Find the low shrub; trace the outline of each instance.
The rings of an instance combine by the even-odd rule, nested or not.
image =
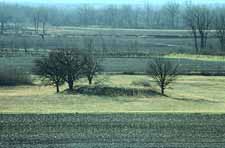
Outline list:
[[[1,70],[0,71],[0,86],[10,86],[21,85],[25,85],[32,84],[31,76],[27,73],[22,70],[23,69],[11,68],[5,68]]]

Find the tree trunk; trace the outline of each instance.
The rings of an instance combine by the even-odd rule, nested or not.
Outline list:
[[[89,84],[90,85],[92,85],[92,78],[88,78]]]
[[[224,53],[225,49],[225,39],[223,39],[222,44],[222,50]]]
[[[161,94],[164,95],[165,94],[165,90],[162,86],[161,88]]]
[[[172,15],[171,20],[171,26],[170,24],[172,30],[173,29],[175,28],[175,17],[176,16]]]
[[[200,34],[201,40],[201,45],[200,45],[202,50],[203,48],[204,50],[205,46],[204,43],[205,45],[205,38],[203,33]]]
[[[72,78],[72,77],[69,76],[68,78],[68,82],[69,90],[72,91],[73,89],[74,82]]]
[[[37,28],[37,16],[35,15],[34,14],[33,19],[35,31],[35,33],[38,33]]]
[[[195,34],[194,39],[195,44],[196,54],[198,54],[199,53],[198,44],[197,34],[196,36]]]
[[[198,46],[198,39],[196,31],[194,28],[195,27],[192,27],[192,31],[193,33],[195,46],[196,53],[197,55],[199,51]]]
[[[208,37],[207,32],[204,36],[204,48],[207,48],[207,41]]]
[[[1,34],[4,34],[4,22],[1,22]]]
[[[68,84],[69,86],[69,90],[72,91],[73,89],[73,82],[69,82]]]
[[[45,35],[45,22],[43,22],[43,35]]]
[[[34,18],[33,22],[34,20],[34,23],[35,33],[37,33],[37,27],[36,18]]]
[[[161,89],[161,94],[164,95],[165,93],[164,89],[165,90],[164,84],[162,82],[160,87]]]
[[[201,37],[201,49],[204,49],[204,38]]]
[[[37,25],[36,33],[40,32],[39,31],[39,20],[37,20],[36,24],[37,22],[36,27]]]
[[[57,82],[56,85],[56,90],[58,94],[60,92],[59,88],[59,84]]]

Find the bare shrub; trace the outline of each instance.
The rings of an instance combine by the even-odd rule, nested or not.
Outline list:
[[[136,80],[132,82],[132,85],[137,86],[150,87],[151,87],[151,83],[147,80]]]
[[[30,75],[28,74],[30,73],[25,72],[21,69],[11,68],[4,68],[4,70],[0,70],[0,86],[7,86],[24,85],[28,85],[32,84],[32,80]]]

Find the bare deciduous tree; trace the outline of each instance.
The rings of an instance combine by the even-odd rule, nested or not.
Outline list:
[[[196,9],[198,10],[196,14],[197,20],[197,26],[201,41],[200,44],[201,42],[200,46],[201,44],[201,49],[205,49],[207,45],[207,41],[208,35],[210,28],[210,26],[212,22],[212,16],[210,11],[209,8],[208,8],[204,6],[200,6]]]
[[[180,5],[178,3],[172,2],[167,3],[164,7],[165,11],[167,12],[165,13],[169,16],[166,18],[170,19],[168,20],[169,22],[169,26],[173,29],[177,27],[178,21],[177,22],[178,18],[178,16],[180,9]]]
[[[225,8],[221,8],[216,12],[218,12],[216,17],[215,24],[217,38],[219,39],[221,47],[221,51],[224,52],[225,50]]]
[[[46,32],[46,25],[48,21],[48,9],[43,7],[44,8],[40,8],[40,21],[42,24],[42,33],[40,35],[44,41],[45,38]]]
[[[94,42],[93,38],[84,38],[83,43],[84,43],[84,47],[86,51],[86,52],[84,56],[84,63],[83,72],[84,76],[86,76],[88,80],[90,86],[92,83],[92,81],[97,72],[101,71],[100,70],[100,67],[99,62],[95,54],[97,53],[94,52],[95,48]]]
[[[110,25],[111,27],[115,27],[114,28],[118,26],[118,21],[117,23],[118,19],[117,17],[118,15],[118,10],[117,6],[113,5],[110,5],[106,7],[104,11],[103,9],[104,13],[104,16],[106,16],[104,19],[104,21],[105,23]]]
[[[96,72],[100,72],[101,68],[100,64],[99,66],[99,62],[98,60],[94,55],[89,53],[90,54],[86,54],[84,58],[84,66],[83,73],[87,78],[90,86],[92,83],[92,81],[95,76],[98,73]]]
[[[35,29],[35,33],[38,33],[39,29],[40,19],[40,10],[36,8],[36,9],[33,10],[33,21]]]
[[[133,14],[134,18],[134,23],[133,27],[136,28],[140,27],[139,26],[139,20],[138,22],[140,15],[139,17],[139,12],[140,8],[136,7],[135,7],[133,11],[134,11],[134,16]]]
[[[57,52],[50,52],[48,57],[36,60],[35,63],[36,64],[35,69],[36,74],[41,75],[43,79],[42,80],[46,81],[47,79],[47,84],[51,85],[55,85],[57,93],[60,91],[59,86],[65,83],[64,79],[65,75],[60,63],[59,62],[60,54]]]
[[[133,22],[132,13],[133,9],[132,9],[131,5],[123,5],[121,8],[120,16],[124,19],[121,19],[121,26],[123,26],[125,28],[130,28],[128,27],[133,26]]]
[[[84,49],[88,51],[93,51],[94,49],[94,39],[89,37],[85,37],[84,39],[83,37],[83,41]]]
[[[197,22],[195,14],[197,10],[196,9],[196,8],[191,5],[187,5],[184,15],[184,20],[186,24],[191,30],[194,40],[195,47],[196,53],[196,54],[199,53],[198,40],[198,36],[197,27],[196,20]]]
[[[148,29],[151,25],[152,27],[152,18],[151,17],[153,13],[153,9],[152,11],[153,8],[149,5],[151,4],[147,3],[145,5],[145,23]]]
[[[10,12],[9,8],[8,10],[8,5],[7,5],[4,3],[0,3],[0,16],[1,30],[1,34],[4,34],[5,28],[6,23],[11,19]]]
[[[68,84],[70,92],[71,91],[73,90],[74,82],[80,78],[81,77],[84,64],[84,57],[80,50],[72,49],[59,49],[58,52],[60,58],[58,60],[63,70],[65,75],[64,79]]]
[[[100,56],[105,57],[107,53],[107,46],[104,35],[101,33],[100,32],[99,36],[101,44],[102,54],[102,55]]]
[[[35,32],[38,33],[39,31],[40,23],[42,26],[42,33],[39,35],[43,38],[41,39],[44,39],[44,35],[46,34],[46,25],[48,21],[48,8],[40,7],[33,10],[33,21],[35,29]]]
[[[139,45],[137,37],[136,39],[132,40],[129,48],[128,54],[137,55],[138,55],[138,50],[139,46],[138,48]]]
[[[29,52],[28,51],[28,43],[27,38],[24,37],[22,41],[22,43],[25,53]]]
[[[207,46],[208,33],[209,33],[212,21],[212,17],[211,10],[208,8],[204,6],[196,5],[198,6],[192,5],[187,5],[186,10],[184,15],[184,19],[187,25],[191,28],[195,43],[196,53],[199,53],[198,38],[198,34],[200,37],[200,49],[205,49]]]
[[[178,64],[175,64],[163,58],[159,57],[150,62],[148,69],[148,73],[157,83],[161,90],[161,94],[163,95],[165,94],[165,90],[169,84],[173,83],[176,79],[178,75]]]

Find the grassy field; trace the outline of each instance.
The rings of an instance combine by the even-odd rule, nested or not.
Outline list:
[[[167,58],[173,62],[177,63],[180,65],[179,69],[181,72],[188,73],[215,72],[224,72],[225,70],[225,60],[224,56],[213,56],[201,55],[181,54],[168,54],[170,55],[165,55],[165,58]],[[143,57],[141,58],[138,57],[134,58],[104,58],[101,64],[106,72],[117,72],[121,73],[126,72],[145,72],[149,62],[150,62],[152,58],[148,57]],[[0,69],[12,68],[17,69],[21,69],[28,72],[31,72],[34,67],[34,60],[38,58],[37,56],[26,55],[24,54],[23,56],[7,57],[0,57]]]
[[[55,94],[55,88],[40,86],[28,86],[6,87],[0,87],[0,112],[3,113],[66,113],[99,112],[97,113],[106,112],[205,112],[216,113],[225,112],[225,101],[224,97],[225,83],[225,77],[215,77],[193,76],[180,76],[176,83],[170,86],[166,93],[169,97],[164,97],[157,94],[148,96],[144,95],[132,96],[133,97],[121,96],[117,96],[113,97],[109,96],[81,95],[81,94],[70,95],[66,93]],[[150,79],[151,90],[159,90],[151,79],[146,76],[113,75],[115,76],[103,76],[105,81],[105,85],[116,87],[120,87],[144,89],[149,89],[142,86],[133,85],[135,81],[142,81],[146,79]],[[79,82],[79,85],[84,85],[84,82]],[[103,79],[102,77],[97,79]],[[62,89],[65,89],[65,85]]]
[[[1,42],[0,47],[3,48],[9,48],[13,49],[24,48],[46,49],[65,48],[74,48],[85,49],[85,45],[84,40],[88,38],[93,40],[95,49],[98,50],[103,49],[103,41],[105,45],[105,49],[109,52],[118,52],[124,51],[146,53],[156,54],[183,53],[195,53],[193,41],[190,31],[186,30],[166,30],[126,29],[95,28],[66,27],[49,27],[47,33],[43,41],[40,35],[30,31],[24,33],[19,35],[9,34],[6,36],[1,36],[0,39]],[[209,34],[208,49],[203,51],[213,53],[218,52],[220,47],[217,39],[215,36],[215,32],[211,31]]]
[[[225,144],[225,116],[220,114],[185,114],[181,113],[177,114],[159,114],[155,113],[151,114],[142,113],[136,114],[125,114],[127,113],[120,114],[63,114],[39,115],[35,114],[9,115],[0,115],[1,120],[0,129],[0,146],[3,148],[20,148],[24,147],[35,148],[47,148],[51,147],[58,148],[79,148],[96,147],[119,148],[124,147],[137,148],[162,147],[185,148],[189,147],[191,148],[195,147],[202,148],[222,148]]]
[[[206,62],[209,61],[220,62],[224,62],[225,60],[225,56],[218,56],[206,55],[202,55],[186,54],[168,54],[170,55],[165,55],[165,58],[178,59],[187,59],[191,60],[206,61]]]
[[[1,50],[0,59],[0,68],[3,69],[6,67],[14,67],[22,69],[31,73],[33,66],[33,60],[38,57],[39,57],[45,53],[46,49],[67,48],[77,48],[85,50],[87,43],[85,43],[85,39],[87,40],[92,39],[96,51],[100,53],[104,50],[107,54],[123,53],[127,53],[154,56],[161,54],[173,61],[179,63],[181,68],[180,68],[183,73],[191,72],[192,73],[201,73],[207,71],[212,72],[225,71],[225,62],[224,57],[220,56],[193,55],[195,51],[190,31],[186,30],[162,30],[140,29],[121,29],[99,28],[66,27],[48,27],[47,34],[44,40],[37,34],[31,31],[34,28],[30,28],[21,35],[8,34],[0,37],[0,46]],[[144,72],[149,61],[149,57],[143,57],[123,58],[119,57],[113,58],[105,58],[102,63],[103,66],[106,72]],[[209,32],[208,47],[203,53],[219,53],[219,43],[215,37],[215,31]],[[32,55],[25,53],[25,48],[29,51],[36,52]]]
[[[204,55],[203,57],[205,58],[197,58],[196,56],[190,55],[186,55],[186,57],[182,57],[183,55],[180,57],[180,54],[176,54],[175,56],[171,55],[166,56],[172,63],[179,64],[179,72],[187,74],[192,73],[211,72],[224,72],[225,70],[225,62],[219,59],[217,62],[215,59],[215,57],[211,56],[211,59],[206,59]],[[148,64],[151,62],[152,58],[107,58],[103,60],[102,64],[106,72],[146,72],[146,68],[148,68]]]

